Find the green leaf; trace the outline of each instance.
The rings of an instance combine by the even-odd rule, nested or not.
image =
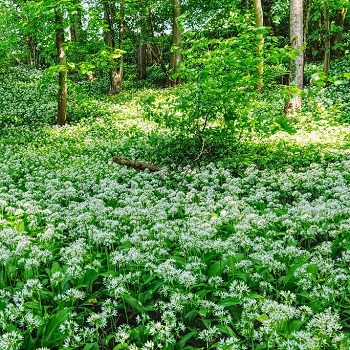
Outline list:
[[[57,344],[59,341],[65,338],[65,336],[58,331],[59,326],[69,317],[69,315],[73,308],[69,307],[61,310],[56,314],[51,316],[42,338],[41,345],[44,346],[48,346]]]
[[[205,307],[201,307],[198,311],[198,314],[203,317],[205,317],[207,315],[207,311]]]
[[[25,225],[23,220],[21,220],[18,224],[17,222],[16,229],[18,232],[23,232],[25,229]]]
[[[288,326],[288,329],[290,333],[294,332],[299,331],[301,327],[303,324],[304,323],[300,320],[294,320],[290,322]]]
[[[148,310],[144,307],[140,301],[133,297],[127,294],[124,294],[123,297],[124,301],[130,305],[130,306],[136,310],[141,313],[147,313]]]
[[[256,320],[263,323],[264,322],[268,320],[269,318],[267,314],[262,314],[258,316],[257,315]]]
[[[306,271],[312,275],[314,278],[317,274],[318,270],[318,265],[314,264],[310,264],[306,269]]]
[[[202,320],[204,324],[207,328],[208,328],[212,327],[211,326],[212,321],[208,319],[204,319]]]
[[[40,310],[41,308],[40,304],[38,303],[40,302],[33,301],[29,301],[27,302],[26,302],[22,305],[24,306],[26,310]]]
[[[289,134],[295,134],[296,132],[296,130],[290,125],[289,121],[286,117],[282,116],[276,119],[276,121],[283,129],[285,131]]]
[[[85,273],[84,279],[84,283],[86,286],[88,291],[91,292],[93,284],[99,276],[99,274],[96,270],[90,269]]]
[[[183,349],[189,339],[193,337],[193,336],[197,334],[197,332],[191,332],[182,337],[180,341],[175,345],[175,349],[178,350],[179,350]]]
[[[218,304],[222,306],[228,307],[239,304],[240,302],[241,301],[237,298],[231,297],[233,298],[227,298],[219,302]]]
[[[61,272],[62,270],[61,266],[60,266],[59,262],[55,261],[52,264],[51,271],[51,275],[55,273],[56,272]]]
[[[216,261],[215,263],[211,265],[208,271],[208,276],[210,277],[214,276],[218,276],[222,274],[227,264],[227,261],[223,260],[219,260],[221,261]]]
[[[95,343],[86,344],[84,348],[84,350],[98,350],[99,348],[99,346],[97,342],[93,342]]]
[[[105,344],[108,344],[112,338],[113,339],[115,336],[115,334],[111,333],[113,334],[110,334],[106,337],[105,342]]]
[[[218,325],[217,328],[219,329],[221,333],[229,335],[231,337],[235,337],[236,335],[232,329],[228,326],[222,325]]]
[[[128,347],[128,344],[124,343],[120,343],[122,344],[119,344],[112,349],[115,350],[128,349],[129,345]]]

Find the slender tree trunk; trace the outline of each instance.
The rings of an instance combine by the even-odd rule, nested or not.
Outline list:
[[[107,29],[104,34],[104,39],[105,43],[109,48],[112,54],[116,47],[115,32],[114,28],[115,24],[114,22],[113,13],[116,13],[116,10],[113,5],[109,0],[104,0],[104,20],[107,25]],[[122,88],[123,66],[123,59],[121,55],[118,63],[117,59],[112,59],[110,62],[111,67],[109,73],[109,94],[115,95],[121,92]],[[119,21],[119,29],[118,48],[122,50],[123,40],[123,34],[124,4],[124,0],[120,0]]]
[[[146,16],[144,12],[145,10],[142,5],[140,11],[142,11],[140,18],[140,41],[138,46],[137,59],[137,79],[140,80],[146,79],[147,75],[147,53],[146,32]],[[141,4],[143,5],[144,0],[141,0]]]
[[[337,46],[341,41],[344,28],[345,17],[346,17],[347,12],[347,8],[343,5],[341,10],[336,13],[335,20],[335,25],[339,28],[337,32],[334,35],[333,42],[333,46],[335,46],[335,52],[337,56],[340,56],[341,55],[341,51]]]
[[[172,37],[172,46],[170,54],[169,74],[167,85],[174,86],[182,82],[178,75],[178,71],[179,65],[182,59],[180,51],[181,45],[181,32],[178,24],[178,20],[181,14],[181,0],[173,0],[173,14]]]
[[[124,45],[124,27],[125,7],[124,0],[120,0],[119,17],[119,31],[118,48],[123,51]],[[121,55],[119,59],[118,78],[117,77],[118,85],[118,89],[117,93],[121,92],[122,88],[122,84],[124,72],[124,62],[123,55]]]
[[[75,43],[77,42],[81,42],[82,40],[81,36],[82,32],[82,21],[81,4],[80,0],[74,0],[74,9],[73,13],[70,18],[71,25],[70,26],[71,42]]]
[[[329,73],[330,54],[331,46],[330,26],[329,11],[329,9],[328,2],[324,2],[324,20],[325,34],[324,55],[323,72],[324,72],[327,77]]]
[[[290,0],[290,38],[291,44],[294,49],[300,50],[299,54],[295,59],[291,61],[290,68],[290,83],[295,85],[299,90],[303,89],[304,64],[303,41],[303,0]],[[302,102],[301,96],[299,95],[293,95],[289,102],[289,109],[294,111],[301,110]]]
[[[56,37],[56,46],[58,58],[59,72],[59,77],[58,100],[58,106],[57,121],[58,125],[62,126],[66,124],[67,116],[67,78],[66,59],[66,55],[64,47],[65,39],[64,35],[63,20],[63,15],[61,7],[56,7],[54,11],[55,11]]]
[[[256,84],[256,88],[259,92],[261,90],[263,83],[263,68],[264,66],[262,54],[263,52],[264,39],[263,34],[258,34],[257,56],[260,60],[257,67],[258,80]],[[257,28],[263,27],[263,12],[262,7],[261,0],[254,0],[254,2],[255,24]]]
[[[161,51],[156,43],[155,36],[154,24],[152,11],[150,9],[149,13],[149,17],[150,33],[152,37],[153,40],[153,44],[151,46],[151,51],[157,62],[161,67],[166,77],[166,84],[168,83],[169,79],[169,71],[167,66],[163,58],[162,52]]]
[[[309,28],[309,21],[311,10],[312,0],[304,0],[303,4],[304,10],[303,26],[304,30],[303,37],[303,42],[306,43],[307,43],[307,39]]]
[[[28,34],[30,35],[26,36],[26,41],[29,53],[28,56],[28,65],[32,68],[36,68],[38,65],[38,57],[39,57],[36,43],[36,39],[34,34]]]
[[[147,78],[147,44],[145,43],[139,43],[138,47],[137,58],[137,79],[139,80],[143,80]]]
[[[273,1],[269,0],[260,0],[262,1],[263,17],[265,25],[265,26],[270,27],[271,27],[273,33],[276,33],[276,27],[274,23],[273,22],[271,15],[272,13]]]

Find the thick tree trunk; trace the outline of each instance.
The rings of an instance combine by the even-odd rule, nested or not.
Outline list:
[[[181,55],[180,51],[181,45],[181,33],[180,28],[177,22],[181,14],[181,0],[173,0],[173,14],[172,37],[172,46],[170,54],[169,74],[168,79],[167,85],[174,86],[182,82],[178,75],[178,71],[179,65],[181,61]]]
[[[290,0],[290,39],[292,47],[300,51],[295,60],[292,60],[290,66],[290,83],[296,86],[299,90],[303,89],[304,64],[303,41],[303,0]],[[294,111],[301,110],[302,102],[301,97],[298,93],[298,95],[293,95],[289,101],[290,109]]]
[[[330,54],[331,46],[330,39],[331,41],[330,30],[329,7],[327,1],[324,4],[324,22],[325,34],[324,51],[324,55],[323,72],[324,72],[327,77],[329,73]]]
[[[66,124],[67,114],[67,79],[66,58],[66,54],[64,48],[65,39],[64,35],[63,20],[63,15],[61,7],[56,7],[55,10],[56,37],[56,47],[58,56],[59,74],[58,102],[58,106],[57,121],[58,125],[62,126]]]
[[[260,91],[262,87],[263,83],[263,59],[262,55],[263,51],[264,39],[263,34],[258,34],[257,56],[260,60],[258,64],[257,69],[258,79],[256,85],[255,85],[257,90]],[[263,27],[263,12],[262,7],[261,0],[254,0],[254,2],[255,24],[257,28]]]

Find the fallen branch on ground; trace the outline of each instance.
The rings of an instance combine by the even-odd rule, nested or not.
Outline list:
[[[163,169],[153,164],[145,162],[135,161],[129,160],[128,158],[120,156],[120,157],[117,156],[113,158],[113,162],[117,163],[118,164],[133,168],[137,170],[143,170],[147,169],[151,172],[155,172],[163,170]]]

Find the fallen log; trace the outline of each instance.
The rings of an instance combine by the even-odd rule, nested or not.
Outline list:
[[[117,156],[112,159],[115,163],[138,170],[143,170],[147,169],[151,172],[155,172],[163,170],[163,169],[153,164],[145,162],[135,161],[129,160],[128,158],[121,156]]]

